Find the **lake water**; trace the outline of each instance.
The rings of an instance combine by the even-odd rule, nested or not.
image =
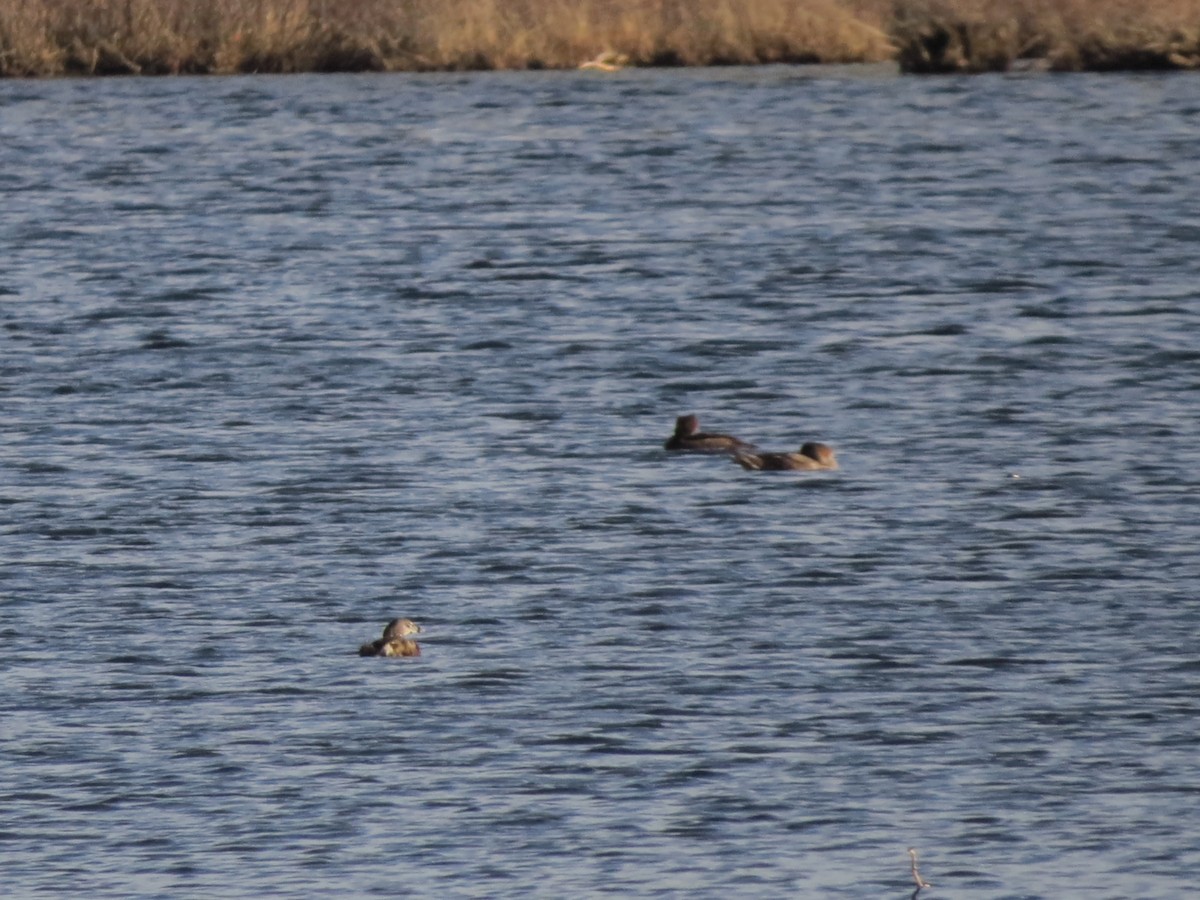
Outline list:
[[[1181,898],[1200,881],[1200,81],[1189,74],[902,79],[878,68],[0,82],[0,610],[0,879],[8,896],[910,897],[909,846],[919,849],[924,898]],[[818,439],[838,448],[839,472],[754,473],[722,457],[669,457],[661,443],[682,412],[775,450]],[[396,615],[424,625],[418,659],[362,659],[355,651]]]

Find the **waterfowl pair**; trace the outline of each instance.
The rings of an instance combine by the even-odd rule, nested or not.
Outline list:
[[[381,638],[364,644],[357,651],[360,656],[413,657],[421,655],[418,642],[407,637],[408,635],[422,632],[421,627],[408,618],[397,618],[388,623]]]
[[[700,432],[698,418],[694,413],[677,417],[674,434],[663,445],[667,451],[718,454],[729,454],[744,468],[750,470],[831,470],[839,468],[833,448],[823,443],[807,442],[796,453],[758,452],[754,445],[733,436],[725,434]]]

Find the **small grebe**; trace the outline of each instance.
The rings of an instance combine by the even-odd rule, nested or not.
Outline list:
[[[699,432],[698,418],[692,414],[677,417],[674,434],[665,442],[664,448],[669,451],[704,453],[734,453],[744,450],[752,450],[754,446],[731,435]]]
[[[421,626],[406,618],[397,618],[388,623],[381,638],[362,645],[358,651],[360,656],[413,657],[420,655],[420,649],[417,642],[406,637],[408,635],[422,632]]]
[[[824,443],[808,442],[803,445],[798,453],[753,453],[737,452],[734,458],[742,467],[751,470],[831,470],[839,468],[832,448]]]

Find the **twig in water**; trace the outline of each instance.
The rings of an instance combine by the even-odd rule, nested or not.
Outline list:
[[[932,887],[931,883],[924,881],[918,870],[917,857],[917,849],[909,847],[907,852],[911,859],[911,872],[913,880],[917,887],[914,896],[923,888]]]

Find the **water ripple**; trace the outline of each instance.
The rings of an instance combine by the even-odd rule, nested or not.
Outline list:
[[[0,84],[6,121],[0,181],[14,202],[0,205],[0,393],[8,437],[0,447],[4,620],[0,850],[9,892],[101,896],[394,894],[438,896],[911,896],[907,847],[919,847],[922,874],[954,896],[1181,897],[1200,877],[1193,846],[1196,584],[1197,315],[1195,106],[1185,76],[914,80],[833,70],[762,69],[628,73],[609,81],[565,73],[85,81]],[[748,473],[725,458],[673,458],[660,447],[682,412],[775,450],[821,439],[838,447],[838,472]],[[401,614],[423,623],[420,658],[360,660],[356,648]]]

